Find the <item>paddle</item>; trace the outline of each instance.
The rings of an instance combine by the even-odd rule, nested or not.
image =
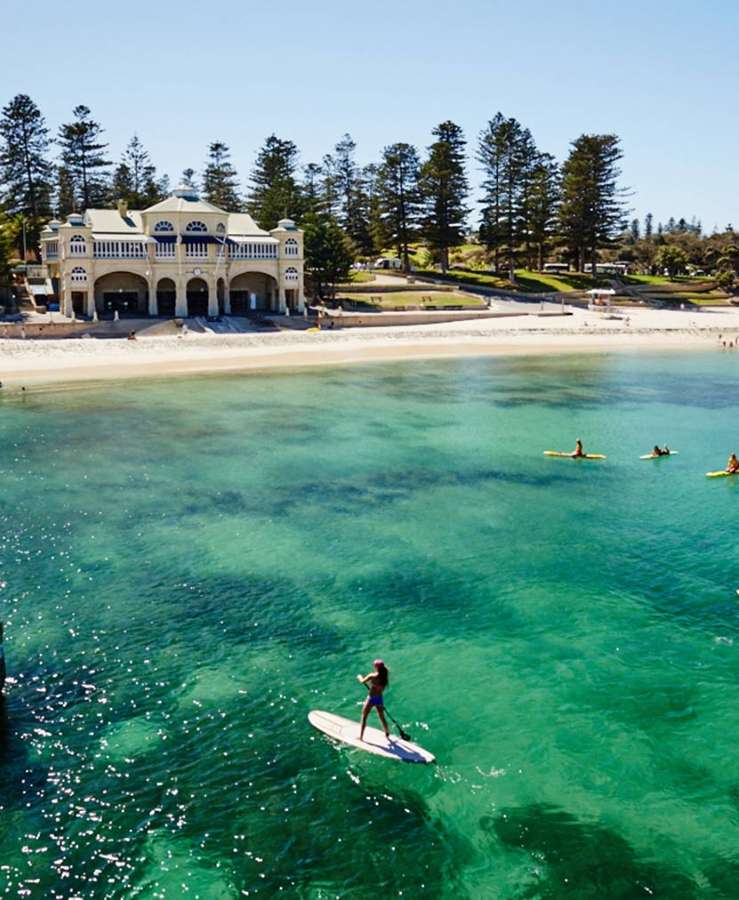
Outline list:
[[[402,740],[410,741],[412,740],[411,736],[406,732],[403,729],[397,721],[389,712],[387,708],[383,705],[384,713],[389,717],[394,724]],[[370,685],[365,685],[369,693],[371,690]]]

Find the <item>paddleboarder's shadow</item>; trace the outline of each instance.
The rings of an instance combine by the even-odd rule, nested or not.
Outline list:
[[[420,753],[405,746],[394,736],[390,734],[387,738],[385,743],[378,743],[364,740],[364,743],[369,747],[376,747],[381,750],[392,753],[403,761],[424,763],[428,761]]]

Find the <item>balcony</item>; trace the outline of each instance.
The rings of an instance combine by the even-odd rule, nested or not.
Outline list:
[[[209,244],[206,242],[193,242],[195,241],[185,244],[185,255],[187,259],[194,260],[207,261],[209,257]]]
[[[93,244],[93,254],[96,259],[145,259],[147,255],[146,250],[146,244],[142,241],[95,240]]]
[[[257,259],[261,260],[266,259],[278,259],[278,247],[277,243],[271,243],[255,241],[248,241],[242,242],[230,241],[228,251],[230,259]]]

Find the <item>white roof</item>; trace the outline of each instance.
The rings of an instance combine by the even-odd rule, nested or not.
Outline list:
[[[228,215],[225,211],[207,201],[199,198],[195,194],[186,196],[171,196],[148,208],[143,212],[150,213],[173,213],[184,212],[190,214],[194,213],[203,214],[215,214]]]
[[[143,215],[157,215],[183,212],[189,215],[217,214],[226,218],[226,236],[239,241],[249,238],[259,238],[268,243],[278,242],[270,236],[270,232],[260,228],[250,214],[244,213],[229,213],[202,199],[192,189],[178,189],[172,196],[144,210],[128,210],[125,217],[121,216],[118,209],[89,209],[84,213],[85,224],[93,230],[95,239],[119,239],[124,236],[142,236],[144,232]]]
[[[249,214],[243,213],[230,213],[228,217],[227,232],[230,237],[243,236],[268,236],[270,232],[260,229],[254,220]]]
[[[140,211],[129,210],[125,218],[121,217],[117,209],[87,209],[85,216],[86,222],[94,231],[114,235],[143,233],[143,220]]]

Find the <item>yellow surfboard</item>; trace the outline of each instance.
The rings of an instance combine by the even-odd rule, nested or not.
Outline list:
[[[545,456],[561,458],[596,460],[603,460],[607,458],[605,455],[599,454],[586,454],[582,456],[574,456],[572,452],[567,452],[548,450],[543,452]]]

